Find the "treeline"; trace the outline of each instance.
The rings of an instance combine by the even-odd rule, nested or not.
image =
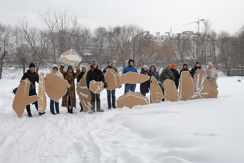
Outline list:
[[[3,67],[11,65],[22,67],[24,72],[26,68],[31,61],[36,63],[37,67],[37,71],[41,66],[46,67],[53,63],[59,63],[59,58],[61,54],[71,48],[75,49],[83,58],[82,63],[88,63],[95,58],[100,65],[105,65],[108,60],[113,60],[114,64],[119,67],[123,67],[127,65],[128,58],[135,59],[135,66],[139,67],[145,64],[149,65],[154,64],[161,67],[165,67],[169,63],[174,63],[180,66],[186,62],[192,67],[197,60],[204,65],[210,60],[215,65],[217,69],[221,69],[227,72],[235,68],[239,69],[243,68],[244,42],[244,26],[240,27],[240,30],[235,33],[235,35],[231,35],[227,32],[223,32],[217,33],[211,29],[211,24],[206,20],[202,31],[196,35],[182,33],[174,35],[169,34],[166,39],[160,40],[142,28],[134,25],[126,25],[119,27],[97,27],[94,31],[78,22],[76,16],[71,16],[64,12],[59,13],[51,10],[43,13],[39,13],[39,18],[45,26],[45,30],[29,26],[28,20],[24,19],[19,20],[18,25],[14,26],[8,26],[0,23],[0,80],[2,76]]]

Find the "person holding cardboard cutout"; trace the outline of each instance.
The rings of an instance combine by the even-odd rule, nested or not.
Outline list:
[[[180,71],[180,75],[181,77],[181,73],[184,71],[188,71],[190,74],[189,68],[188,70],[188,65],[185,63],[184,62],[182,70]]]
[[[150,92],[149,91],[150,83],[150,79],[146,81],[145,82],[140,84],[140,91],[143,96],[146,96],[146,93]],[[143,65],[143,66],[140,73],[145,75],[149,76],[149,74],[147,65]]]
[[[86,72],[86,67],[84,66],[82,66],[82,70],[78,77],[77,78],[77,86],[78,84],[82,78],[83,76]],[[80,101],[79,103],[81,108],[80,111],[81,113],[83,111],[83,107]]]
[[[206,70],[207,78],[209,82],[215,82],[216,81],[218,77],[218,73],[216,69],[215,69],[213,64],[210,62],[208,64],[208,69]]]
[[[116,108],[116,102],[115,89],[111,90],[108,90],[107,88],[107,97],[108,109],[111,109],[111,105],[113,108]],[[112,61],[108,61],[107,64],[108,65],[103,71],[103,73],[106,73],[106,69],[111,68],[109,69],[113,69],[116,73],[118,73],[118,69],[114,66],[113,67]],[[111,103],[111,97],[112,99],[112,106]]]
[[[91,65],[90,68],[90,69],[87,73],[86,82],[87,80],[87,86],[89,89],[90,82],[93,80],[98,81],[102,81],[104,84],[104,88],[106,88],[107,87],[105,81],[104,76],[101,70],[100,70],[96,60],[93,60]],[[90,90],[91,94],[91,109],[90,113],[94,113],[95,111],[95,101],[96,103],[97,112],[104,112],[103,108],[102,110],[101,107],[100,94],[96,94],[91,91]]]
[[[134,67],[134,60],[132,59],[131,58],[128,62],[128,66],[123,69],[123,74],[129,72],[133,72],[138,73],[137,69]],[[136,84],[134,84],[126,83],[125,85],[125,89],[124,94],[125,94],[130,91],[131,91],[135,92],[136,86]]]
[[[155,65],[151,65],[149,69],[149,73],[147,74],[150,76],[150,80],[153,75],[159,83],[160,82],[159,75],[159,74],[156,70],[156,66]]]
[[[61,65],[60,70],[60,71],[63,75],[65,80],[67,80],[71,87],[69,88],[68,89],[67,93],[63,96],[62,101],[62,106],[67,107],[67,109],[68,113],[73,114],[73,107],[77,108],[76,107],[76,103],[75,86],[75,78],[80,74],[80,70],[76,65],[76,74],[73,70],[73,68],[70,64],[69,67],[68,65],[67,72],[64,71],[64,65]]]
[[[25,79],[28,78],[31,83],[29,91],[29,96],[37,95],[35,85],[36,82],[39,83],[39,77],[38,73],[35,72],[35,66],[32,62],[29,66],[29,68],[26,73],[25,72],[21,80],[23,83]],[[27,105],[26,108],[28,115],[28,117],[32,117],[31,111],[30,109],[30,105]],[[32,104],[34,104],[37,110],[38,110],[38,101],[36,101]],[[39,111],[39,115],[45,114],[45,112],[41,113]]]
[[[192,77],[193,79],[194,77],[194,76],[199,68],[199,70],[201,70],[201,66],[199,62],[196,62],[195,66],[193,67],[195,68],[192,68],[190,73]]]
[[[176,89],[178,89],[179,83],[179,81],[180,75],[177,69],[177,65],[175,64],[173,64],[171,70],[173,73],[175,78],[174,82],[175,82]]]
[[[59,102],[57,101],[53,101],[55,100],[50,99],[50,111],[53,115],[58,114],[59,114]],[[58,76],[58,77],[63,78],[63,76],[58,70],[58,66],[55,64],[52,65],[52,69],[51,72],[52,70],[51,74]],[[54,104],[55,106],[56,113],[55,114],[54,108]]]

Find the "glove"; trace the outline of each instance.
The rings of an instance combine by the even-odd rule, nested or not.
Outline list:
[[[104,88],[107,88],[108,86],[106,82],[104,82]]]

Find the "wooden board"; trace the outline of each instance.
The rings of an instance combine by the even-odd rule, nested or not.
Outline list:
[[[149,104],[149,100],[148,98],[144,96],[139,93],[131,92],[129,92],[121,96],[117,99],[117,107],[120,108],[125,107],[129,107],[131,110],[134,106],[139,105],[145,105]]]
[[[193,96],[194,92],[194,85],[193,80],[189,72],[188,71],[184,71],[181,73],[180,80],[179,95],[180,100],[184,100],[184,101],[189,99]]]
[[[118,73],[113,70],[114,69],[107,68],[106,71],[105,76],[104,74],[105,78],[105,82],[106,82],[108,87],[106,89],[110,90],[114,90],[114,89],[122,87],[122,84],[121,79]]]
[[[150,86],[150,90],[152,103],[160,103],[164,97],[163,94],[162,90],[157,81],[155,77],[153,76],[152,75]]]
[[[142,74],[140,74],[133,72],[129,72],[122,74],[121,77],[122,84],[129,83],[129,84],[133,84],[142,83],[150,79],[150,77],[146,75]]]
[[[205,98],[217,98],[218,94],[218,90],[217,89],[218,87],[216,82],[209,82],[207,79],[207,75],[205,71],[203,70],[197,70],[197,72],[194,77],[194,94],[192,98],[194,99]]]
[[[18,88],[12,105],[13,109],[16,113],[19,118],[23,115],[26,105],[30,104],[38,100],[40,98],[35,95],[33,96],[29,96],[30,82],[28,79],[25,79],[24,82],[22,82],[20,83]]]
[[[59,61],[64,63],[77,64],[80,62],[81,62],[82,58],[74,49],[71,49],[67,51],[62,54],[61,55]]]
[[[98,82],[94,80],[90,81],[89,85],[90,83],[89,87],[90,91],[91,91],[96,94],[100,94],[104,88],[104,83],[101,81]]]
[[[67,90],[70,86],[70,85],[67,80],[65,80],[61,78],[56,75],[52,74],[48,74],[46,75],[45,88],[46,92],[49,98],[56,101],[57,102],[66,94]]]
[[[47,100],[45,92],[45,84],[44,73],[40,73],[39,78],[39,82],[38,97],[39,97],[38,102],[38,111],[42,113],[45,112],[47,105]]]
[[[164,88],[165,98],[169,101],[173,102],[177,100],[178,98],[178,92],[175,85],[175,82],[171,80],[167,79],[168,80],[165,80],[163,84],[164,86]]]
[[[87,87],[87,83],[86,80],[87,72],[90,70],[87,70],[86,73],[85,73],[77,86],[77,93],[79,97],[81,103],[84,110],[87,111],[91,110],[91,93]]]

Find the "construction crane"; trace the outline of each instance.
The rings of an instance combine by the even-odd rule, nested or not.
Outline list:
[[[183,25],[187,25],[197,23],[198,25],[198,34],[199,32],[200,26],[200,22],[203,21],[204,23],[204,19],[200,19],[199,21],[199,17],[197,21],[185,24]]]

